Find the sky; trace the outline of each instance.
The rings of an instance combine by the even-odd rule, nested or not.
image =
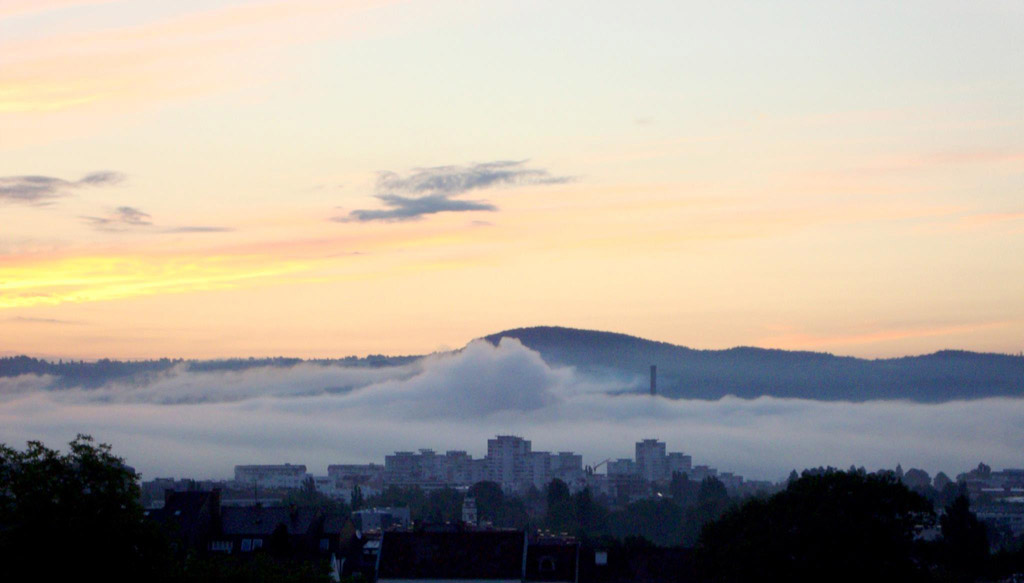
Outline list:
[[[511,327],[557,325],[615,331],[700,348],[748,345],[884,358],[949,348],[1018,353],[1024,346],[1024,54],[1024,5],[1014,1],[716,2],[277,0],[250,1],[4,0],[0,8],[0,353],[83,359],[110,358],[427,354]]]

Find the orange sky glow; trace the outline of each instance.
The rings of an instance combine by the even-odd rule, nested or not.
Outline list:
[[[738,5],[500,2],[481,5],[452,0],[142,2],[53,0],[6,3],[0,14],[0,353],[70,358],[215,357],[277,355],[324,357],[372,353],[417,354],[455,347],[500,329],[543,324],[612,330],[702,349],[749,345],[887,358],[948,348],[1018,353],[1024,340],[1024,78],[1005,75],[1024,66],[1021,51],[1008,51],[1024,28],[1024,14],[1011,3],[938,3],[927,7],[861,6],[768,7]]]

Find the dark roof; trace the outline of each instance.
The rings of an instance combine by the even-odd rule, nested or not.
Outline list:
[[[184,492],[167,492],[165,496],[165,503],[163,508],[165,512],[171,515],[194,515],[198,513],[204,505],[211,501],[215,494],[210,491],[186,491]]]
[[[324,534],[340,534],[349,521],[349,517],[347,515],[333,512],[326,515],[324,521],[323,530]]]
[[[378,579],[508,579],[522,580],[523,568],[525,537],[523,531],[494,531],[470,532],[384,532],[382,541]]]
[[[182,492],[166,491],[165,496],[165,503],[162,509],[146,510],[146,516],[152,520],[173,526],[182,535],[189,537],[200,536],[209,526],[209,522],[219,509],[220,491],[190,491]]]
[[[597,583],[671,583],[696,580],[692,556],[692,549],[677,547],[631,546],[593,547],[584,546],[580,548],[579,563],[579,580]],[[595,560],[597,551],[605,554],[606,561],[605,565],[597,565]]]
[[[527,581],[550,582],[572,582],[576,580],[579,543],[573,542],[551,541],[553,542],[532,542],[528,545],[525,576]]]
[[[268,536],[272,534],[279,524],[285,524],[289,534],[305,534],[309,532],[319,517],[318,510],[310,508],[300,508],[292,509],[285,507],[223,507],[222,512],[222,530],[224,535],[261,535]]]

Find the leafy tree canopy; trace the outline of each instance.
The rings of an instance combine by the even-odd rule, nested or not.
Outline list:
[[[0,556],[6,557],[0,564],[0,575],[9,575],[31,571],[53,579],[73,572],[77,578],[92,573],[101,574],[107,578],[130,574],[148,580],[159,580],[167,574],[166,563],[170,558],[166,541],[162,539],[155,526],[145,521],[139,501],[139,488],[135,472],[111,452],[110,445],[94,443],[90,436],[80,435],[70,443],[66,453],[49,449],[37,441],[29,442],[22,452],[0,443]]]
[[[852,581],[913,580],[920,575],[913,538],[917,527],[934,522],[934,515],[929,501],[904,487],[892,474],[870,475],[829,469],[804,473],[783,491],[767,499],[753,499],[703,528],[697,549],[698,567],[706,581],[786,580],[791,581]]]

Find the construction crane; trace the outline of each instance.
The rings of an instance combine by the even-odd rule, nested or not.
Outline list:
[[[587,468],[587,472],[588,474],[592,474],[600,467],[610,461],[611,461],[611,457],[600,462],[594,466],[592,467],[588,466]]]

